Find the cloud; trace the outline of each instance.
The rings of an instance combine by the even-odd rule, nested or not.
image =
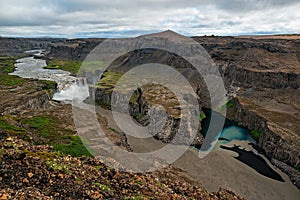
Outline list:
[[[183,1],[179,0],[117,0],[113,1],[101,0],[54,0],[50,1],[34,0],[12,0],[8,1],[4,0],[0,0],[0,35],[9,36],[24,36],[33,37],[38,36],[69,37],[122,37],[135,36],[140,34],[171,29],[185,35],[198,35],[211,34],[226,35],[249,34],[261,33],[265,32],[272,33],[299,33],[300,22],[299,17],[300,2],[295,0],[209,0],[200,1],[198,0]]]

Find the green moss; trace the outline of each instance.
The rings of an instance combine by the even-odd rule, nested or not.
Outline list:
[[[23,121],[23,123],[27,124],[31,128],[36,129],[39,133],[39,135],[46,138],[55,137],[56,135],[55,123],[55,119],[51,118],[47,116],[36,116],[29,119]]]
[[[5,150],[4,149],[0,149],[0,155],[1,155],[5,154]]]
[[[201,110],[199,117],[199,121],[201,121],[206,118],[206,116],[204,112],[202,111]]]
[[[136,180],[138,179],[133,179],[133,182],[139,185],[143,185],[143,182]]]
[[[56,90],[57,86],[57,83],[53,81],[47,80],[40,80],[38,81],[44,83],[44,85],[42,89],[45,90]]]
[[[62,69],[62,70],[71,72],[71,74],[76,75],[81,65],[81,61],[73,61],[57,60],[49,60],[47,66],[43,67],[46,69]]]
[[[111,190],[109,187],[109,186],[96,182],[93,183],[93,184],[99,187],[102,191],[107,192]]]
[[[141,120],[143,116],[143,114],[141,113],[136,113],[135,117],[137,120]]]
[[[53,146],[55,150],[67,155],[71,155],[76,157],[79,156],[86,156],[91,157],[91,154],[86,148],[78,136],[74,135],[74,131],[62,128],[59,121],[53,117],[47,116],[36,116],[29,119],[22,120],[22,124],[27,124],[31,129],[35,130],[39,137],[48,139],[48,143],[49,143]],[[42,140],[36,142],[36,144],[43,144]]]
[[[257,141],[258,141],[262,133],[261,131],[257,130],[252,130],[251,133],[252,138],[256,140]]]
[[[56,171],[67,171],[65,172],[70,173],[70,171],[68,165],[64,164],[59,164],[52,160],[48,160],[46,163],[47,167]]]
[[[240,128],[241,126],[242,128],[243,124],[242,122],[238,122],[237,124]]]
[[[123,74],[114,72],[109,72],[107,71],[102,74],[102,77],[98,82],[96,86],[99,88],[111,88],[115,86],[120,78],[121,78]]]
[[[61,69],[61,66],[55,65],[48,65],[42,68],[46,69]]]
[[[58,152],[33,152],[26,150],[23,151],[27,154],[26,155],[34,157],[40,157],[41,159],[52,160],[58,156],[62,155]]]
[[[109,126],[109,130],[114,131],[112,132],[117,132],[114,128],[110,127]]]
[[[231,100],[230,100],[226,103],[226,107],[229,108],[233,107],[234,105],[233,101]]]
[[[104,66],[104,62],[100,61],[86,61],[84,62],[83,62],[78,72],[79,76],[81,74],[87,73],[85,72],[90,72],[92,73],[98,71],[98,70],[103,71],[106,69],[105,64]]]
[[[97,170],[99,170],[105,167],[101,165],[93,167]]]
[[[10,86],[14,86],[22,84],[28,82],[28,79],[24,79],[14,75],[2,74],[0,74],[0,85]]]
[[[17,134],[17,135],[22,134],[22,135],[26,134],[26,130],[17,126],[9,124],[5,119],[2,118],[4,117],[0,117],[0,128],[1,128],[8,132],[8,133]]]
[[[12,57],[0,57],[0,73],[2,73],[6,74],[10,73],[14,71],[15,65],[14,67],[15,59]]]
[[[54,150],[62,152],[63,154],[70,155],[77,157],[83,156],[92,157],[92,155],[86,148],[82,142],[79,136],[64,136],[63,141],[63,143],[52,143]]]

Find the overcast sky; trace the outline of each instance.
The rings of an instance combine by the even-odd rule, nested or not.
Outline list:
[[[267,34],[290,33],[300,33],[300,0],[47,0],[0,0],[0,36],[7,36],[36,37],[66,37],[70,38],[81,37],[126,37],[136,36],[141,34],[161,31],[169,29],[188,36],[210,34],[221,35]]]

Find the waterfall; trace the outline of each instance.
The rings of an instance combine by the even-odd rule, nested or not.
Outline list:
[[[86,78],[77,78],[70,86],[60,90],[59,92],[54,94],[53,98],[54,100],[63,101],[76,101],[81,102],[89,96],[88,87],[87,81]]]

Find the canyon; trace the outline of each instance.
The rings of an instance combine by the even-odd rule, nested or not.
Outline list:
[[[226,105],[226,118],[235,122],[240,126],[248,129],[256,134],[257,146],[258,151],[266,155],[273,164],[286,173],[295,185],[300,189],[300,115],[299,87],[300,83],[300,38],[286,37],[282,38],[270,37],[265,38],[247,37],[230,37],[205,36],[201,37],[191,37],[206,50],[213,60],[221,74],[227,92],[228,101]],[[168,52],[150,49],[144,49],[137,51],[131,52],[118,58],[105,72],[97,72],[96,77],[101,73],[99,84],[95,87],[91,85],[89,89],[96,103],[104,107],[110,108],[112,89],[121,76],[132,67],[159,60],[166,65],[171,66],[187,78],[198,97],[200,114],[203,109],[211,109],[210,97],[203,81],[191,65],[178,56]],[[32,40],[29,45],[21,39],[10,39],[0,45],[1,54],[7,56],[23,54],[25,47],[30,49],[41,48],[45,49],[45,53],[42,57],[49,62],[62,61],[83,61],[90,52],[105,39],[50,39]],[[138,123],[146,125],[152,120],[146,117],[148,112],[160,112],[160,110],[150,110],[153,105],[163,103],[168,115],[166,126],[153,137],[166,143],[171,142],[180,120],[178,116],[178,103],[176,97],[166,89],[157,85],[147,85],[136,91],[131,98],[129,112]],[[21,97],[21,101],[12,97],[8,94],[1,97],[1,113],[6,114],[21,112],[27,114],[23,110],[55,109],[51,113],[59,112],[57,107],[62,106],[51,100],[52,92],[38,88],[45,88],[44,83],[37,83],[33,81],[24,84],[23,92],[32,84],[37,84],[37,88],[27,93],[19,92],[18,88],[7,88]],[[191,144],[200,148],[203,143],[204,138],[200,119],[200,125],[197,131],[197,136]],[[111,136],[126,149],[126,140],[120,138],[119,134]],[[91,75],[87,77],[89,83],[94,82],[95,77]],[[185,141],[175,141],[175,143],[180,144]],[[174,34],[168,30],[167,35]],[[28,102],[24,106],[21,102]],[[14,53],[18,49],[18,54]]]

